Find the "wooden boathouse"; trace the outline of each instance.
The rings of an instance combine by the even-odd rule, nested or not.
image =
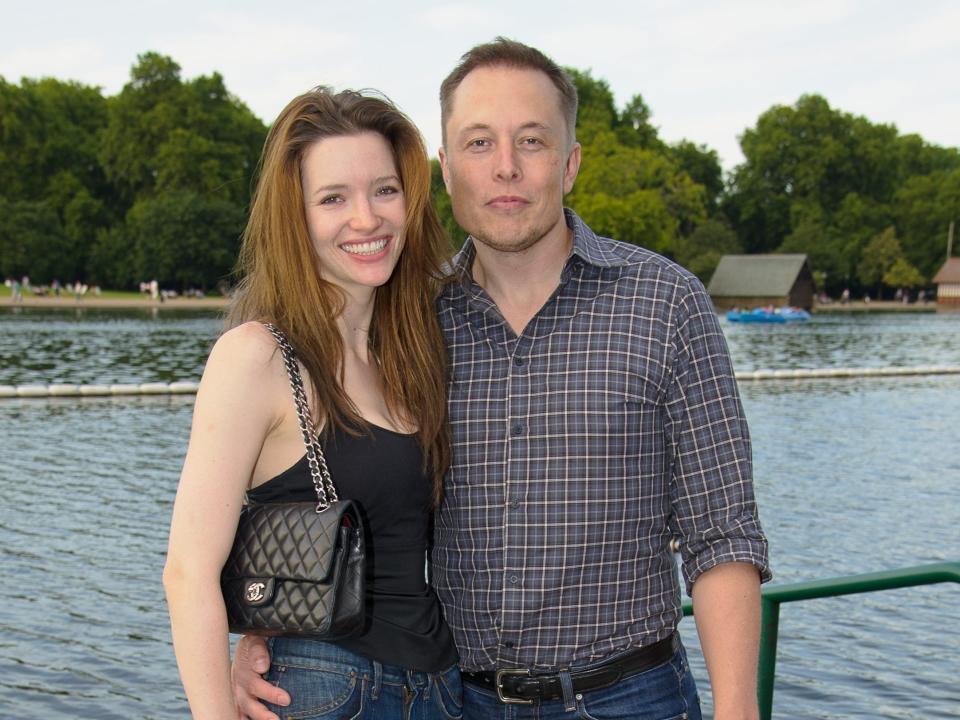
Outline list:
[[[779,307],[788,306],[811,310],[814,303],[815,285],[806,254],[755,254],[751,255],[726,255],[721,258],[707,288],[717,310],[727,310],[734,307],[747,308],[771,305]]]
[[[960,257],[949,257],[944,264],[933,278],[932,282],[937,285],[937,305],[946,309],[960,309]]]

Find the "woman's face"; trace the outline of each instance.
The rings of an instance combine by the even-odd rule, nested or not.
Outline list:
[[[302,159],[301,178],[308,232],[318,257],[321,277],[337,285],[356,299],[362,299],[388,280],[396,265],[404,242],[405,201],[400,179],[389,144],[383,136],[373,131],[355,135],[330,137],[317,141],[306,150]]]

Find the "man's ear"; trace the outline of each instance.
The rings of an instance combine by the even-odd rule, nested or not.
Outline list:
[[[449,195],[450,193],[450,176],[447,156],[444,148],[441,146],[438,150],[438,152],[444,183]]]
[[[570,151],[566,164],[564,175],[564,196],[572,191],[579,169],[581,161],[581,146],[576,141]]]

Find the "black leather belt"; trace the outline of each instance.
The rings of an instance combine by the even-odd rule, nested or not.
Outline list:
[[[495,671],[462,672],[462,681],[494,690],[503,703],[531,704],[536,700],[561,699],[563,695],[559,674],[534,674],[528,669],[503,669]],[[620,680],[668,662],[676,650],[675,633],[668,637],[651,645],[640,648],[607,663],[588,669],[570,671],[574,692],[582,692],[610,687]]]

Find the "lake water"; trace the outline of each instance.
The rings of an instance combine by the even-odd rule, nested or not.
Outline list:
[[[189,718],[176,671],[160,579],[171,505],[189,430],[193,397],[169,397],[0,401],[0,478],[5,499],[0,505],[0,560],[5,596],[0,613],[0,717],[89,718]],[[778,583],[960,559],[960,376],[949,376],[746,382],[740,387],[754,440],[756,488]],[[956,621],[960,587],[949,584],[785,605],[781,613],[774,714],[777,718],[943,718],[960,716],[960,637]],[[220,322],[206,314],[176,312],[34,311],[0,311],[0,384],[149,382],[197,379]],[[821,315],[799,326],[723,325],[738,369],[960,365],[960,314]],[[708,687],[691,618],[681,624],[702,691]]]

